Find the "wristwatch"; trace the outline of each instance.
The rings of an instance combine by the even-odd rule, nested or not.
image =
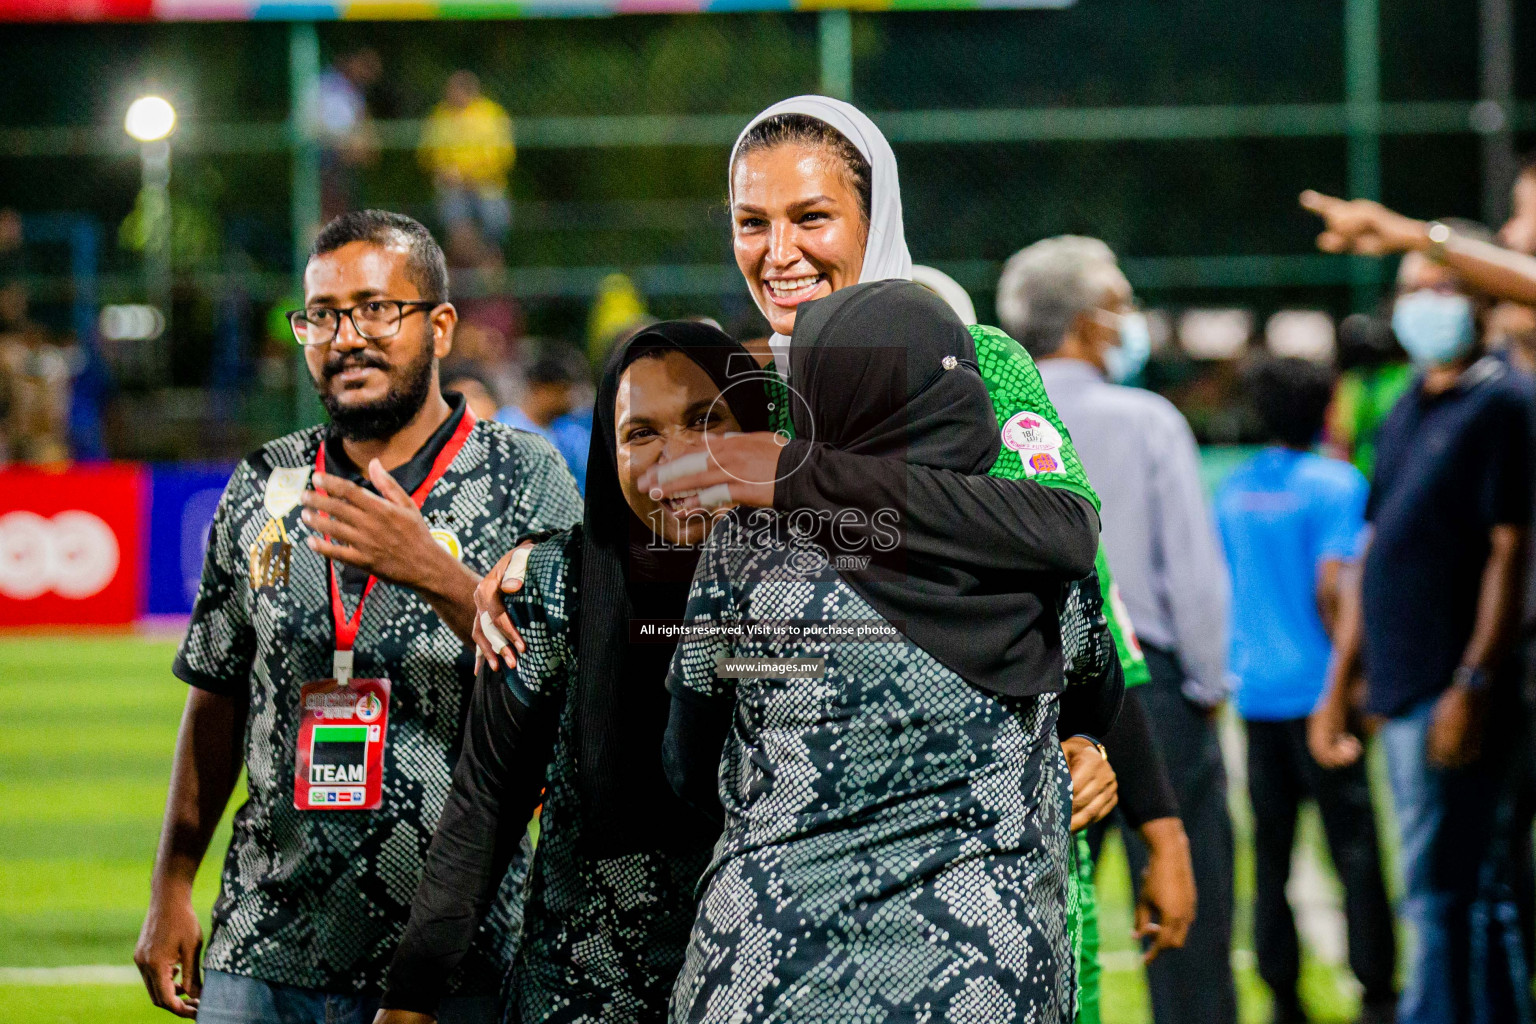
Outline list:
[[[1479,692],[1487,688],[1490,681],[1487,673],[1480,666],[1462,665],[1455,670],[1452,679],[1453,685],[1460,686],[1474,692]]]
[[[1428,258],[1438,264],[1444,264],[1447,256],[1446,245],[1454,233],[1449,226],[1439,221],[1431,221],[1426,226],[1426,233],[1428,240],[1428,246],[1425,251]]]
[[[1108,752],[1104,744],[1095,737],[1084,733],[1078,733],[1069,738],[1082,738],[1089,742],[1097,751],[1103,760],[1109,762],[1109,757]]]

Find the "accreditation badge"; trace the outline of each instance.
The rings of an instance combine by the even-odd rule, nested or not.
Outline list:
[[[300,811],[373,810],[382,804],[382,758],[388,727],[390,680],[381,678],[324,679],[303,685],[300,692],[300,727],[297,742],[294,805]]]

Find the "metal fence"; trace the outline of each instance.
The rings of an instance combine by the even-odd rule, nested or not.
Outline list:
[[[1517,133],[1536,130],[1536,104],[1517,102],[1513,53],[1536,26],[1515,22],[1511,0],[1484,0],[1474,11],[1412,0],[1304,0],[1282,5],[1147,5],[1125,0],[1083,0],[1068,10],[948,13],[810,13],[662,16],[566,21],[99,28],[136,52],[117,86],[81,96],[76,124],[38,123],[13,103],[0,130],[0,199],[33,214],[67,214],[98,240],[94,267],[66,243],[39,246],[21,270],[33,298],[75,329],[91,359],[101,350],[89,327],[96,305],[145,300],[144,262],[114,243],[138,186],[135,146],[116,125],[122,90],[157,77],[189,112],[174,137],[173,210],[187,225],[177,236],[172,331],[152,360],[115,352],[100,362],[124,417],[114,450],[131,454],[178,454],[178,434],[203,423],[245,419],[246,429],[225,432],[234,447],[310,413],[302,386],[262,399],[253,382],[271,307],[294,293],[302,254],[320,219],[321,144],[310,113],[322,68],[339,53],[367,44],[383,55],[386,78],[373,100],[379,159],[362,172],[361,201],[433,218],[429,184],[413,155],[426,113],[450,70],[471,67],[516,120],[515,218],[503,276],[463,275],[458,292],[505,288],[523,304],[532,333],[570,339],[579,332],[597,283],[614,270],[630,274],[657,314],[708,313],[730,324],[751,311],[729,253],[723,167],[731,141],[752,111],[793,92],[820,91],[857,101],[891,138],[901,165],[909,240],[915,257],[949,272],[973,292],[986,318],[1000,261],[1027,242],[1066,230],[1101,235],[1115,247],[1146,302],[1169,305],[1311,306],[1339,314],[1377,302],[1387,267],[1313,252],[1311,222],[1294,204],[1307,186],[1399,202],[1422,215],[1477,213],[1498,220],[1512,179]],[[94,44],[63,30],[24,30],[8,46],[62,55]]]

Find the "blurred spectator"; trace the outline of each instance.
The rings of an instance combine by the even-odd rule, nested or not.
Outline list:
[[[1453,221],[1420,222],[1367,200],[1348,202],[1309,191],[1301,194],[1302,205],[1323,217],[1326,226],[1317,243],[1325,250],[1380,255],[1400,253],[1419,254],[1455,273],[1467,292],[1501,303],[1478,318],[1483,344],[1505,342],[1504,357],[1517,369],[1527,355],[1522,342],[1530,308],[1536,301],[1536,163],[1526,161],[1513,187],[1511,219],[1500,230],[1498,239],[1510,248],[1500,248],[1483,228]],[[1530,779],[1517,799],[1512,824],[1516,845],[1512,878],[1516,889],[1528,970],[1536,971],[1536,878],[1531,863],[1530,823],[1536,815],[1536,779]],[[1536,775],[1536,751],[1526,739],[1527,765],[1521,776]],[[1536,621],[1536,591],[1526,598],[1527,626]],[[1527,704],[1536,703],[1536,692],[1526,693]],[[1536,679],[1531,679],[1526,689],[1536,691]]]
[[[1514,367],[1527,373],[1536,372],[1536,307],[1502,301],[1489,311],[1484,328],[1485,341],[1489,349],[1506,357]]]
[[[0,208],[0,281],[8,282],[17,278],[25,271],[25,264],[23,244],[23,224],[21,216],[16,210],[8,208]]]
[[[552,443],[565,459],[583,494],[591,435],[591,412],[577,412],[575,405],[579,387],[584,382],[572,356],[563,353],[545,352],[536,358],[525,370],[523,387],[517,402],[502,409],[495,418],[502,423],[543,436]]]
[[[451,362],[443,365],[440,370],[442,389],[445,394],[460,394],[464,396],[468,407],[480,420],[492,420],[497,417],[500,404],[494,396],[495,390],[490,380],[470,363]]]
[[[1338,352],[1341,376],[1328,419],[1329,439],[1367,478],[1373,471],[1378,433],[1382,422],[1393,405],[1412,383],[1413,373],[1386,320],[1365,314],[1353,314],[1341,322],[1338,333]]]
[[[1511,217],[1499,230],[1499,241],[1510,249],[1529,255],[1536,255],[1536,155],[1528,155],[1524,161],[1512,191],[1512,208]]]
[[[1232,653],[1236,706],[1246,725],[1248,786],[1254,821],[1255,873],[1254,938],[1258,972],[1274,995],[1274,1022],[1305,1022],[1299,990],[1301,962],[1297,931],[1286,893],[1301,802],[1316,800],[1333,862],[1343,882],[1350,964],[1363,989],[1362,1023],[1393,1021],[1395,948],[1393,920],[1382,878],[1368,775],[1363,760],[1337,769],[1322,769],[1307,751],[1306,720],[1324,687],[1342,580],[1358,554],[1364,536],[1365,477],[1349,463],[1310,454],[1321,433],[1333,386],[1331,371],[1299,358],[1261,360],[1245,374],[1244,389],[1264,430],[1268,446],[1235,470],[1221,486],[1214,507],[1233,585]]]
[[[1515,366],[1528,372],[1536,370],[1536,309],[1531,305],[1505,301],[1500,303],[1489,313],[1485,327],[1485,335],[1491,347],[1506,352]],[[1536,156],[1529,156],[1523,164],[1512,191],[1512,215],[1497,233],[1499,241],[1514,251],[1530,256],[1536,256]]]
[[[382,63],[377,51],[365,47],[344,54],[321,73],[316,118],[321,144],[321,184],[322,220],[327,221],[359,206],[359,169],[372,163],[377,158],[378,142],[368,112],[367,92],[382,77]]]
[[[587,354],[590,365],[601,368],[605,363],[607,354],[617,340],[626,336],[640,326],[655,320],[648,315],[644,298],[630,278],[622,273],[608,274],[600,283],[588,318],[587,339]]]
[[[1198,890],[1199,912],[1182,949],[1164,951],[1146,968],[1157,1024],[1236,1024],[1236,994],[1230,966],[1233,888],[1233,839],[1215,714],[1226,698],[1227,576],[1204,503],[1196,444],[1187,423],[1169,401],[1150,392],[1109,383],[1106,374],[1120,381],[1139,370],[1146,322],[1133,305],[1131,288],[1110,249],[1100,240],[1067,236],[1037,242],[1009,259],[998,285],[997,306],[1002,325],[1037,359],[1045,387],[1070,432],[1102,504],[1102,544],[1145,652],[1152,680],[1141,692],[1182,813]],[[1138,836],[1122,827],[1134,880],[1139,880],[1149,860]]]
[[[19,321],[25,319],[25,292],[20,277],[25,272],[22,219],[15,209],[0,208],[0,339],[11,334]],[[13,418],[18,384],[4,360],[0,360],[0,467],[13,458],[17,437],[17,427]],[[22,311],[18,319],[16,312],[18,307]]]
[[[73,364],[71,351],[54,343],[45,328],[29,319],[26,287],[19,281],[10,281],[0,288],[0,403],[6,415],[1,433],[13,459],[42,464],[69,460],[68,430]]]
[[[518,369],[523,357],[524,314],[521,306],[511,294],[503,258],[499,250],[481,245],[471,265],[453,270],[452,275],[459,320],[454,339],[454,360],[472,362],[494,382],[497,394],[512,394],[519,384]]]
[[[1531,381],[1481,350],[1478,327],[1488,304],[1451,268],[1415,250],[1400,265],[1392,327],[1420,374],[1383,423],[1366,516],[1371,528],[1358,597],[1343,608],[1327,690],[1309,724],[1309,745],[1320,764],[1339,768],[1360,757],[1360,741],[1349,732],[1351,683],[1362,664],[1366,673],[1364,712],[1380,718],[1401,841],[1405,915],[1417,936],[1397,1019],[1405,1024],[1466,1020],[1529,1021],[1529,988],[1510,885],[1510,823],[1514,761],[1522,727],[1518,659],[1512,656],[1523,594],[1524,552],[1532,510]],[[1452,231],[1470,244],[1487,245],[1469,225]]]
[[[420,160],[434,181],[438,215],[449,237],[449,245],[459,251],[488,243],[502,245],[510,230],[512,215],[508,177],[515,161],[512,120],[504,108],[481,92],[479,80],[472,72],[461,70],[449,76],[442,101],[433,109],[427,121],[419,151]]]
[[[1533,824],[1536,820],[1536,645],[1536,552],[1528,552],[1526,591],[1521,633],[1524,639],[1525,671],[1523,693],[1527,716],[1523,771],[1519,772],[1512,827],[1515,838],[1512,880],[1519,911],[1528,971],[1536,979],[1536,851],[1533,847]],[[1502,354],[1514,368],[1536,374],[1536,308],[1503,300],[1489,313],[1483,333],[1490,348]],[[1527,255],[1536,255],[1536,154],[1526,157],[1512,189],[1511,217],[1501,228],[1498,236],[1503,245]]]

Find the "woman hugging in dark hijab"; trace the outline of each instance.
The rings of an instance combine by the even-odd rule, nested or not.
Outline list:
[[[698,631],[679,645],[667,683],[675,698],[667,734],[668,774],[677,790],[701,808],[714,804],[716,768],[725,829],[701,884],[701,901],[672,1004],[673,1022],[882,1020],[892,1022],[1069,1021],[1075,972],[1065,922],[1071,786],[1055,731],[1062,671],[1038,671],[1040,637],[1005,644],[977,644],[1008,595],[977,588],[942,565],[905,558],[900,545],[843,545],[866,535],[814,516],[739,507],[719,522],[706,541],[685,618]],[[845,451],[971,474],[984,472],[998,455],[998,426],[969,334],[940,298],[907,281],[849,286],[799,309],[794,336],[795,434]],[[725,729],[724,759],[710,757]]]
[[[694,891],[719,829],[680,802],[665,781],[660,753],[670,700],[663,685],[675,644],[643,640],[636,622],[680,619],[711,517],[653,499],[635,483],[645,470],[700,450],[723,432],[767,430],[768,414],[761,384],[730,388],[733,372],[754,364],[743,348],[716,329],[693,322],[667,322],[648,328],[612,353],[597,396],[583,523],[532,548],[522,589],[507,600],[527,648],[506,672],[481,672],[472,702],[464,749],[389,980],[379,1021],[396,1024],[432,1018],[447,979],[464,953],[542,794],[539,843],[530,876],[522,939],[507,982],[507,1020],[519,1024],[645,1024],[662,1020],[695,914]]]

